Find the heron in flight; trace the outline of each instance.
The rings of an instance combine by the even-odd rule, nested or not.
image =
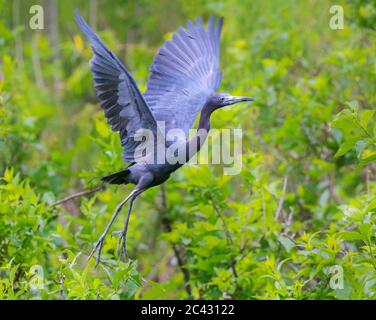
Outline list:
[[[94,87],[101,106],[113,131],[119,131],[122,145],[124,147],[123,160],[131,165],[123,170],[101,178],[103,182],[114,184],[135,184],[134,188],[130,193],[117,207],[109,223],[90,254],[89,259],[97,252],[96,263],[100,261],[102,248],[106,235],[123,206],[129,201],[129,205],[124,226],[119,240],[120,258],[127,256],[126,245],[127,230],[133,203],[136,197],[149,188],[159,185],[166,181],[174,171],[190,160],[193,155],[201,149],[210,129],[210,116],[217,109],[243,101],[254,101],[251,97],[235,96],[225,93],[216,93],[223,75],[219,69],[220,51],[220,37],[223,21],[223,17],[217,21],[211,16],[206,29],[200,17],[195,23],[189,21],[186,28],[180,27],[170,40],[165,42],[156,55],[150,69],[150,76],[146,91],[142,94],[133,77],[121,62],[105,45],[98,36],[88,25],[76,10],[75,14],[77,23],[90,42],[93,54],[90,64],[94,79]],[[156,161],[157,150],[164,153],[173,142],[166,140],[165,131],[179,129],[185,134],[180,141],[180,152],[183,156],[177,162],[169,161]],[[194,137],[189,138],[188,134],[199,112],[200,116],[197,132]],[[140,139],[140,132],[152,133],[153,139]],[[165,128],[161,130],[161,122]]]

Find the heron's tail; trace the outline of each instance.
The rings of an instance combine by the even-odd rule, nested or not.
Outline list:
[[[129,183],[128,179],[127,179],[130,172],[129,168],[124,170],[120,171],[107,176],[102,177],[101,180],[104,182],[111,184],[125,184]]]

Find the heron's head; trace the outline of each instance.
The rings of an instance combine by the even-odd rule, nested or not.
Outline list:
[[[240,102],[247,101],[253,101],[254,99],[250,97],[240,96],[233,96],[227,93],[215,93],[211,98],[211,104],[217,108],[219,108],[230,105]]]

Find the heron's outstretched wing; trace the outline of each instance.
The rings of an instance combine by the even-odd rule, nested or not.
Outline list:
[[[144,96],[157,121],[165,121],[166,129],[178,128],[183,129],[186,135],[191,127],[197,115],[207,100],[216,90],[220,84],[222,75],[219,70],[220,36],[223,21],[221,17],[217,23],[211,16],[207,29],[204,28],[201,17],[197,19],[196,24],[188,21],[187,30],[180,27],[177,33],[173,35],[172,40],[165,42],[158,52],[151,67],[151,74]]]
[[[135,134],[140,133],[138,130],[151,130],[155,135],[157,128],[156,120],[153,115],[139,89],[135,81],[131,75],[115,55],[105,46],[101,40],[87,24],[77,11],[75,14],[78,25],[85,34],[90,42],[94,55],[90,62],[91,70],[94,76],[94,84],[97,96],[103,109],[109,123],[112,127],[112,131],[119,131],[124,150],[123,157],[125,161],[132,162],[137,161],[135,152],[137,147],[143,142],[135,140]]]

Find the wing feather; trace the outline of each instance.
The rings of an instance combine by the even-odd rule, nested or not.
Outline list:
[[[116,56],[106,47],[100,39],[87,24],[77,11],[76,13],[76,19],[79,26],[85,34],[90,42],[94,55],[90,62],[90,67],[93,74],[95,91],[108,122],[112,127],[112,131],[119,131],[122,144],[124,148],[123,159],[128,162],[133,162],[137,161],[136,148],[143,142],[134,140],[137,131],[145,129],[152,130],[155,134],[158,129],[156,121],[148,105],[140,91],[135,81],[131,75]]]
[[[211,16],[206,30],[200,17],[195,24],[189,20],[186,29],[180,27],[176,33],[172,36],[172,40],[167,41],[159,50],[152,63],[150,78],[144,96],[157,121],[165,121],[166,129],[179,128],[183,129],[187,134],[199,112],[207,100],[219,87],[221,80],[221,73],[219,69],[219,58],[220,36],[223,22],[222,18],[217,21]]]

